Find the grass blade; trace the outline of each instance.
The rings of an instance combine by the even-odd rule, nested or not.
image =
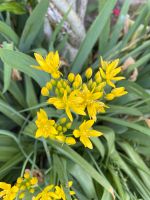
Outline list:
[[[86,60],[98,38],[103,30],[109,18],[113,8],[116,2],[116,0],[112,0],[112,1],[107,0],[107,1],[104,6],[101,12],[97,17],[94,22],[91,26],[83,42],[73,63],[72,67],[72,71],[76,73],[80,72],[82,68],[82,66]]]

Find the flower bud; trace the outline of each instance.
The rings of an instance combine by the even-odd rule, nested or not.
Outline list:
[[[64,87],[60,88],[60,93],[63,94],[64,94],[65,89],[63,88]]]
[[[58,126],[57,130],[60,131],[62,131],[63,127],[62,129],[62,126]]]
[[[74,81],[75,75],[73,73],[69,73],[68,78],[68,80],[72,83]]]
[[[67,128],[65,127],[63,127],[63,132],[66,132],[67,130]]]
[[[76,140],[72,137],[67,137],[65,141],[68,145],[72,145],[76,143]]]
[[[51,90],[53,86],[52,86],[51,82],[47,82],[46,84],[46,88],[49,90]]]
[[[60,124],[64,124],[65,123],[67,119],[65,117],[60,119]]]
[[[61,88],[62,86],[61,82],[59,81],[58,80],[57,87],[57,88]]]
[[[81,78],[80,74],[77,74],[75,78],[75,81],[73,82],[77,82],[80,86],[82,83],[82,76]]]
[[[95,74],[95,78],[94,76],[96,82],[99,83],[101,83],[102,79],[99,71]]]
[[[72,123],[70,122],[69,121],[66,125],[66,128],[69,129],[71,127]]]
[[[86,70],[85,75],[87,79],[90,79],[92,75],[92,68],[90,67]]]
[[[48,96],[49,94],[49,90],[45,87],[44,86],[41,90],[42,97],[43,96]]]

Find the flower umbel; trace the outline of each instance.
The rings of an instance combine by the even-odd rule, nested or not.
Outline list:
[[[36,59],[40,66],[35,66],[36,68],[44,71],[52,75],[53,78],[48,81],[41,89],[41,94],[48,99],[47,102],[55,107],[59,111],[60,115],[64,115],[67,116],[66,120],[68,120],[66,124],[61,124],[59,119],[48,119],[47,113],[42,109],[37,113],[37,119],[35,122],[38,129],[37,129],[35,138],[41,137],[53,139],[65,144],[71,145],[76,144],[77,140],[76,138],[80,138],[80,141],[87,147],[92,149],[93,147],[89,137],[97,137],[103,134],[95,130],[91,130],[92,126],[97,119],[97,113],[104,113],[107,108],[109,108],[105,103],[106,100],[112,100],[117,97],[127,94],[124,87],[116,87],[116,82],[125,78],[117,75],[121,72],[121,67],[118,67],[119,59],[110,62],[104,61],[101,57],[101,62],[100,67],[95,73],[91,67],[87,68],[84,73],[85,77],[84,79],[80,74],[68,73],[67,78],[63,78],[59,70],[60,65],[60,61],[59,57],[58,52],[49,52],[45,59],[39,54],[35,54]],[[74,117],[75,119],[81,121],[81,125],[80,125],[78,130],[74,130],[73,133],[71,127],[66,125],[68,124],[70,119],[72,125]],[[91,120],[84,121],[85,117]]]
[[[73,134],[76,138],[80,138],[81,143],[83,143],[85,147],[88,147],[89,149],[93,149],[93,146],[90,140],[90,137],[98,137],[102,135],[102,133],[98,131],[94,130],[91,129],[92,125],[93,127],[94,121],[95,120],[87,120],[89,121],[84,121],[79,127],[79,129],[75,129],[73,132]]]
[[[30,193],[34,193],[34,188],[37,186],[38,180],[36,177],[31,176],[31,174],[29,170],[27,170],[24,174],[24,176],[23,177],[19,177],[17,180],[16,186],[18,187],[19,191],[19,199],[24,199],[25,195],[25,192],[28,191]]]

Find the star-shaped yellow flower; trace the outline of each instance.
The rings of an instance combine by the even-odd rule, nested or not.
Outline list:
[[[82,99],[82,98],[78,96],[79,91],[77,90],[72,91],[68,96],[66,89],[64,92],[64,93],[63,97],[59,98],[61,97],[53,97],[48,99],[48,103],[51,104],[52,104],[58,109],[63,109],[65,110],[67,115],[71,121],[73,121],[73,117],[72,116],[71,111],[75,112],[77,114],[82,115],[86,115],[86,113],[84,111],[85,108],[84,105],[81,105]]]
[[[101,65],[100,72],[103,79],[106,80],[107,84],[114,88],[115,88],[115,83],[114,85],[113,81],[121,81],[119,80],[125,79],[125,77],[119,76],[117,78],[117,76],[121,71],[121,67],[117,67],[119,62],[119,59],[113,60],[115,61],[109,62],[103,61],[102,57],[101,59]]]
[[[58,195],[54,192],[51,190],[55,187],[53,185],[49,185],[45,188],[44,189],[44,190],[35,197],[32,198],[32,200],[46,200],[46,199],[50,200],[59,199]]]
[[[127,90],[126,92],[124,87],[118,87],[120,88],[116,88],[111,91],[112,92],[108,94],[104,97],[108,100],[112,100],[116,97],[119,97],[124,95],[128,93]]]
[[[80,125],[78,131],[77,129],[73,131],[73,135],[77,138],[80,138],[81,143],[83,143],[85,147],[88,147],[89,149],[93,149],[93,146],[89,138],[92,137],[98,137],[102,135],[102,133],[98,131],[94,130],[91,129],[92,125],[93,127],[94,121],[95,120],[87,120],[89,121],[85,121]]]
[[[3,191],[0,191],[0,199],[3,198],[3,200],[14,200],[16,198],[18,190],[18,187],[16,186],[11,187],[11,185],[4,182],[0,182],[0,189]]]
[[[56,192],[55,190],[55,194],[60,198],[58,199],[66,200],[66,196],[62,186],[55,186]],[[68,182],[68,187],[70,188],[72,186],[73,182],[71,181]],[[71,196],[76,194],[75,193],[73,190],[72,190],[70,190],[70,194]]]
[[[96,120],[96,114],[99,112],[105,112],[105,107],[107,107],[103,102],[97,101],[102,97],[103,93],[104,92],[94,92],[94,88],[91,92],[88,88],[86,84],[83,85],[83,89],[79,94],[79,95],[82,99],[82,104],[86,109],[87,107],[87,110],[89,117],[93,119],[95,122]]]
[[[38,128],[36,132],[36,136],[35,136],[36,138],[41,137],[48,138],[46,137],[54,138],[57,133],[56,129],[54,127],[55,121],[53,120],[49,120],[46,112],[42,109],[41,108],[39,112],[37,112],[37,120],[35,121],[37,128]]]
[[[39,54],[38,53],[34,53],[34,55],[36,59],[36,60],[39,64],[39,66],[32,66],[35,68],[46,72],[52,75],[52,77],[58,79],[60,77],[61,73],[59,70],[60,66],[60,60],[59,55],[57,50],[54,54],[54,52],[49,52],[45,59]]]

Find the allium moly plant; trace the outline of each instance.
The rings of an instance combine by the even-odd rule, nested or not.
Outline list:
[[[50,79],[41,90],[41,94],[47,98],[47,107],[52,106],[58,110],[62,110],[64,116],[56,121],[54,118],[49,118],[48,113],[42,107],[37,113],[37,118],[35,122],[37,129],[35,133],[35,138],[41,138],[55,140],[61,143],[65,143],[68,145],[74,145],[80,141],[86,148],[93,149],[92,143],[90,139],[92,137],[98,137],[103,135],[103,133],[94,129],[93,127],[97,120],[97,113],[104,113],[106,109],[109,109],[107,102],[124,95],[127,93],[124,87],[116,87],[116,83],[125,77],[117,75],[121,72],[121,67],[118,67],[119,59],[110,62],[104,61],[101,57],[100,60],[99,67],[97,72],[94,72],[90,66],[85,72],[85,76],[83,77],[79,74],[69,73],[66,79],[61,72],[61,63],[58,51],[49,53],[44,59],[40,54],[35,53],[36,60],[39,65],[33,67],[39,70],[42,70],[50,75]],[[42,191],[38,184],[38,179],[30,171],[26,171],[23,177],[19,177],[14,185],[11,185],[4,182],[0,182],[0,196],[3,200],[26,199],[26,195],[30,193],[32,194],[32,200],[58,200],[56,199],[66,200],[66,195],[62,185],[47,185]],[[73,182],[69,181],[67,186],[72,199],[76,200],[76,193],[71,189]],[[74,118],[79,119],[79,124],[73,128]]]
[[[41,90],[41,94],[47,97],[47,104],[52,105],[58,110],[63,110],[65,117],[60,119],[57,122],[53,119],[49,119],[47,114],[45,110],[41,108],[37,115],[37,120],[35,121],[37,128],[35,135],[36,138],[43,137],[46,139],[53,139],[58,141],[69,145],[73,145],[80,141],[86,148],[92,149],[93,147],[90,137],[98,137],[104,134],[103,133],[93,129],[93,126],[96,121],[96,117],[98,113],[104,113],[106,109],[110,109],[107,105],[107,101],[109,101],[119,97],[125,95],[127,92],[124,87],[116,87],[116,83],[125,77],[117,75],[121,72],[121,67],[118,67],[119,59],[110,62],[104,61],[101,57],[100,60],[99,67],[97,72],[93,73],[91,66],[85,72],[85,79],[79,74],[69,73],[67,78],[63,77],[63,75],[60,70],[61,64],[60,58],[58,52],[49,52],[45,58],[35,52],[35,58],[39,65],[33,67],[39,70],[45,71],[46,73],[50,74],[51,78]],[[81,118],[82,123],[72,131],[70,131],[72,125],[75,117]]]

